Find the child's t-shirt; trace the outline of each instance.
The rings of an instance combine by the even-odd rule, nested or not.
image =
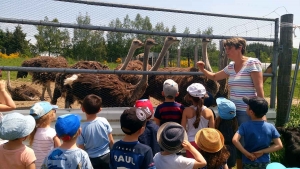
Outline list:
[[[175,122],[179,124],[181,124],[182,114],[185,107],[181,104],[177,102],[163,102],[162,104],[158,105],[155,111],[154,117],[160,120],[160,125],[161,125],[167,122]]]
[[[184,157],[180,155],[173,154],[165,155],[161,155],[160,151],[159,153],[156,153],[153,159],[154,159],[155,166],[159,169],[193,169],[194,163],[195,163],[195,159],[191,158]]]
[[[106,118],[101,117],[97,117],[95,120],[87,122],[82,123],[81,128],[82,128],[82,132],[81,133],[77,139],[77,144],[80,145],[84,145],[85,149],[85,150],[88,154],[90,158],[95,158],[106,154],[110,152],[109,145],[109,140],[108,136],[112,131],[112,129],[109,123]]]
[[[36,162],[35,160],[36,168],[40,169],[44,159],[47,155],[54,147],[54,141],[53,139],[56,135],[56,131],[52,128],[48,127],[50,128],[37,128],[37,130],[35,134],[33,142],[32,147],[37,158]]]
[[[62,168],[67,169],[74,169],[78,168],[83,169],[93,169],[93,167],[91,163],[87,153],[83,150],[79,148],[69,149],[56,148],[52,150],[44,160],[42,165],[41,169]]]
[[[244,148],[249,152],[254,152],[259,150],[264,149],[269,147],[272,140],[280,137],[280,135],[274,125],[270,123],[263,121],[250,121],[242,123],[237,132],[238,133],[242,136],[244,137]],[[247,164],[258,163],[266,163],[270,162],[270,155],[269,153],[265,153],[254,161],[252,161],[244,156],[245,155],[242,155],[242,159],[243,163]]]
[[[3,148],[4,144],[1,144],[0,147],[0,169],[26,169],[26,167],[33,163],[36,159],[36,157],[33,150],[30,148],[24,145],[20,148],[15,150],[7,150]]]
[[[113,169],[119,169],[123,168],[134,169],[154,169],[156,168],[153,161],[153,157],[151,148],[149,146],[142,144],[137,141],[133,142],[125,142],[121,140],[114,144],[112,150],[111,148],[110,157],[110,168]]]

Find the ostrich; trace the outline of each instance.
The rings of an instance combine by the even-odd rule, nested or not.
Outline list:
[[[65,79],[66,79],[72,76],[72,74],[70,73],[59,73],[56,75],[55,82],[55,86],[53,94],[53,98],[51,100],[51,104],[57,104],[57,99],[62,96],[66,97],[65,98],[65,108],[69,108],[70,106],[70,102],[73,103],[74,103],[74,99],[75,99],[72,94],[71,89],[67,89],[69,88],[69,86],[65,86],[64,83]],[[70,67],[72,69],[82,69],[101,70],[107,70],[110,68],[106,65],[102,65],[100,62],[94,61],[80,61]]]
[[[65,58],[61,57],[60,57],[41,56],[43,57],[38,57],[32,58],[23,62],[21,66],[24,67],[32,67],[51,68],[63,68],[67,67],[68,64]],[[50,83],[55,81],[55,78],[57,73],[51,72],[30,72],[31,75],[32,73],[32,82],[36,84],[40,84],[43,86],[42,91],[41,100],[45,100],[45,92],[47,89],[47,93],[52,101],[52,95],[50,85]],[[26,78],[28,74],[28,72],[18,71],[17,76],[17,78]]]
[[[148,75],[144,74],[139,82],[135,85],[125,82],[116,75],[114,74],[75,74],[69,78],[65,79],[65,85],[69,85],[72,90],[72,93],[80,103],[81,103],[85,96],[91,94],[95,94],[103,98],[102,106],[105,107],[133,106],[136,100],[142,96],[145,91],[147,87]],[[152,39],[147,39],[145,43],[144,51],[145,55],[145,58],[143,62],[143,70],[146,71],[148,63],[148,57],[151,47],[157,43]]]
[[[14,88],[12,88],[10,81],[10,71],[7,71],[7,89],[11,96],[13,100],[18,101],[38,101],[40,99],[41,95],[41,93],[35,89],[31,87],[24,84],[18,87]]]
[[[124,65],[118,65],[121,66],[119,69],[116,70],[124,70],[128,67],[127,66],[129,63],[136,49],[140,48],[144,45],[140,40],[136,39],[134,39],[131,44],[129,51],[125,60],[123,64]]]
[[[213,72],[213,71],[210,64],[208,57],[207,48],[208,44],[210,41],[210,39],[205,38],[203,39],[202,40],[202,52],[203,60],[205,64],[205,69],[211,72]]]

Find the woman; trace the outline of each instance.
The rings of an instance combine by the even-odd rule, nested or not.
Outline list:
[[[238,120],[239,125],[242,123],[250,120],[250,117],[246,113],[247,104],[244,103],[242,99],[243,96],[251,97],[255,96],[264,97],[263,84],[263,75],[261,66],[261,62],[256,58],[252,58],[244,56],[246,49],[246,40],[242,38],[233,38],[225,40],[224,45],[228,59],[233,60],[222,70],[216,73],[210,72],[204,69],[205,65],[202,61],[197,62],[198,67],[204,74],[208,78],[212,80],[220,80],[228,78],[228,84],[230,91],[229,98],[236,106],[236,116]],[[238,160],[238,169],[240,169],[239,167],[241,162],[242,161]],[[266,117],[263,118],[266,120]]]

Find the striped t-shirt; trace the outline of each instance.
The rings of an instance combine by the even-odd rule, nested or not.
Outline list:
[[[37,128],[37,130],[35,134],[32,146],[32,150],[33,149],[37,159],[35,163],[36,164],[36,168],[41,168],[41,164],[42,165],[44,159],[47,155],[54,147],[54,142],[53,138],[56,136],[56,132],[53,128],[49,127],[47,128]]]
[[[235,103],[236,107],[236,110],[241,111],[246,111],[247,107],[247,104],[243,102],[242,98],[245,96],[250,97],[256,96],[256,92],[250,73],[253,72],[262,72],[261,63],[257,58],[248,58],[248,59],[245,64],[241,69],[239,72],[235,72],[234,67],[234,63],[233,61],[228,64],[223,70],[225,73],[229,75],[228,84],[228,85],[230,89],[230,100]]]
[[[163,102],[162,104],[158,105],[155,111],[154,116],[156,118],[160,120],[160,125],[161,125],[167,122],[175,122],[179,124],[181,124],[182,115],[184,108],[185,107],[181,104],[177,102]]]

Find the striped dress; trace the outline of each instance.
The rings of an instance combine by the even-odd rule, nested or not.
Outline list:
[[[54,141],[53,139],[56,135],[56,133],[54,129],[49,127],[50,128],[37,128],[37,130],[35,134],[32,146],[32,150],[33,149],[37,159],[35,163],[36,165],[36,169],[41,168],[42,162],[43,164],[44,159],[48,154],[54,147]]]
[[[248,59],[245,64],[241,69],[239,72],[235,72],[234,67],[234,63],[233,61],[228,64],[223,70],[225,73],[229,75],[228,84],[230,90],[230,94],[229,96],[231,101],[235,103],[236,107],[236,110],[241,111],[246,111],[247,107],[247,104],[243,102],[242,98],[245,96],[250,97],[257,96],[256,92],[250,73],[253,72],[262,72],[261,63],[257,58],[248,58]]]

